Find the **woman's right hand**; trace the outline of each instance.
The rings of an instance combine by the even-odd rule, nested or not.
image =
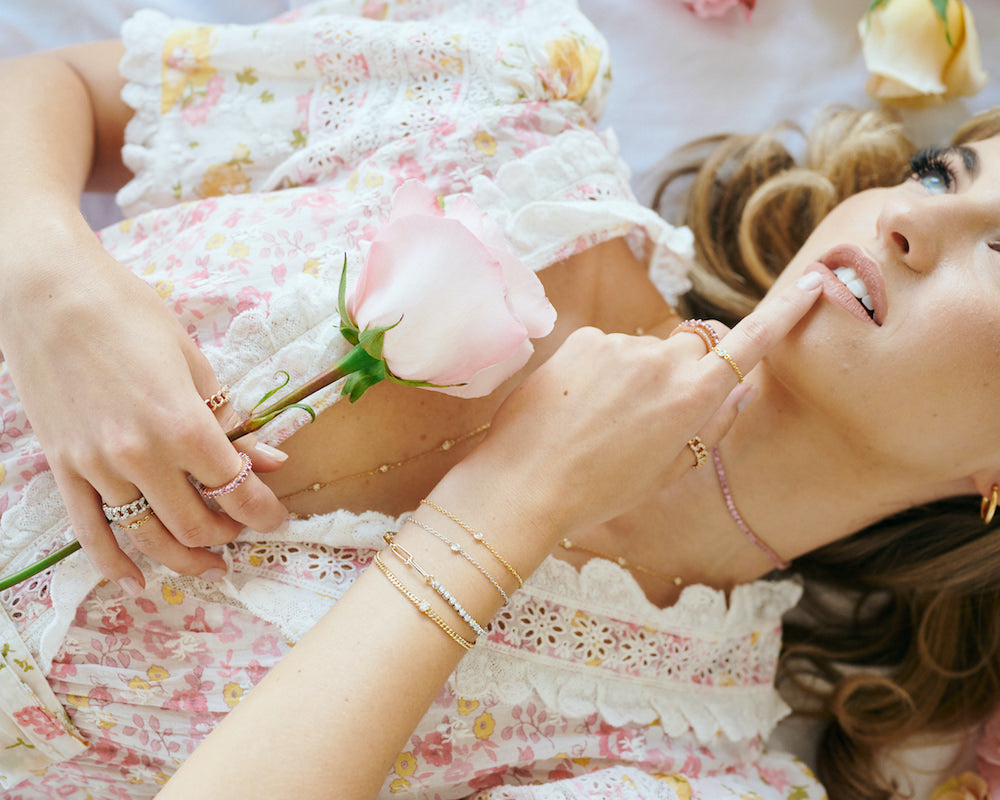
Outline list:
[[[154,290],[111,258],[90,234],[65,237],[65,227],[52,226],[48,236],[31,238],[45,243],[45,259],[28,243],[15,264],[6,248],[3,319],[0,323],[0,343],[26,413],[59,486],[77,539],[100,572],[134,594],[144,585],[142,573],[120,547],[101,505],[119,506],[145,496],[154,514],[130,529],[147,511],[124,520],[126,533],[138,550],[180,573],[221,577],[222,558],[204,547],[232,541],[244,525],[263,531],[275,529],[288,515],[273,493],[253,474],[233,492],[217,499],[222,511],[210,510],[187,476],[209,487],[225,484],[240,472],[243,460],[224,433],[239,420],[228,402],[213,414],[204,401],[221,388],[205,358]],[[255,470],[275,470],[283,460],[281,454],[246,437],[236,445],[251,456]]]
[[[693,464],[687,441],[699,434],[708,448],[720,440],[735,418],[738,402],[750,388],[750,382],[740,384],[732,367],[694,335],[679,335],[664,339],[610,334],[587,328],[573,332],[560,349],[508,398],[497,413],[487,438],[459,468],[472,470],[505,496],[510,505],[522,508],[525,526],[543,519],[546,533],[556,538],[622,514],[688,470]],[[720,322],[712,325],[724,335],[720,344],[745,374],[804,317],[821,293],[820,287],[802,288],[797,285],[767,299],[728,333]]]

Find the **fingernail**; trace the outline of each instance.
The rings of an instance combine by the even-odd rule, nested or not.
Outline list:
[[[820,274],[816,272],[810,272],[799,278],[795,285],[800,289],[807,291],[815,288],[821,284],[822,278]]]
[[[118,579],[117,583],[124,591],[132,597],[137,597],[142,594],[143,589],[137,580],[131,577],[125,577]]]
[[[227,574],[225,569],[215,567],[217,568],[211,568],[202,573],[200,577],[205,580],[211,582],[217,582],[222,580]]]
[[[265,443],[258,442],[254,449],[260,454],[276,461],[283,462],[289,458],[287,454]]]
[[[756,386],[747,383],[746,391],[737,403],[737,411],[740,412],[746,408],[756,395],[757,391]]]

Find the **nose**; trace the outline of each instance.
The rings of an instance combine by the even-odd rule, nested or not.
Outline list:
[[[877,219],[877,235],[890,255],[896,257],[910,269],[921,273],[931,271],[939,259],[939,240],[941,228],[945,226],[940,214],[940,202],[936,209],[924,199],[893,199],[883,204]]]

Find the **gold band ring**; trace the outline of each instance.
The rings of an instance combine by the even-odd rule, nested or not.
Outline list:
[[[717,345],[711,349],[715,354],[728,363],[738,378],[738,383],[744,382],[744,376],[741,370],[727,351]]]
[[[706,462],[708,455],[708,450],[699,436],[694,436],[687,442],[687,446],[690,448],[696,459],[693,469],[698,469]]]
[[[133,530],[138,528],[155,515],[155,511],[151,510],[140,518],[128,523],[116,522],[117,526],[122,529]]]
[[[720,341],[718,334],[704,321],[697,319],[690,319],[682,321],[671,333],[670,337],[677,333],[692,333],[700,337],[710,352]]]

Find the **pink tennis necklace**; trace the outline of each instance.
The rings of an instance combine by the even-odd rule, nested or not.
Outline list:
[[[711,450],[716,473],[726,505],[730,515],[745,537],[766,555],[770,559],[777,569],[785,570],[791,565],[784,560],[767,544],[751,530],[738,510],[733,499],[719,451],[716,445]]]

